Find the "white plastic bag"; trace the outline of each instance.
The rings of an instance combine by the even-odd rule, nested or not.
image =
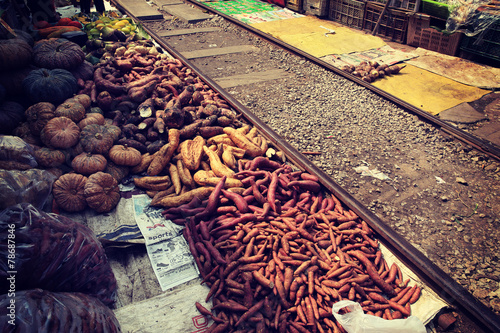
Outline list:
[[[364,314],[364,313],[359,303],[348,300],[343,300],[334,304],[332,309],[334,317],[343,327],[348,333],[426,333],[426,329],[422,322],[415,316],[411,316],[406,319],[402,319],[386,320],[376,316]],[[346,308],[351,311],[343,315],[338,313],[341,308]]]

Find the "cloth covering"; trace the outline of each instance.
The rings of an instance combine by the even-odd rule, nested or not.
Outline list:
[[[271,35],[283,41],[288,44],[319,58],[331,54],[339,54],[348,53],[356,51],[363,51],[384,46],[385,42],[381,38],[353,30],[349,28],[341,26],[331,21],[327,21],[311,16],[302,17],[261,23],[250,24],[255,28]],[[332,29],[335,33],[329,33]]]

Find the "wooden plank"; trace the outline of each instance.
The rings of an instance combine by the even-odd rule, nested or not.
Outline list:
[[[180,19],[189,23],[192,23],[209,19],[211,19],[213,16],[202,11],[201,9],[184,4],[174,4],[165,6],[161,8],[170,14]]]
[[[116,3],[121,6],[126,10],[131,13],[136,17],[141,20],[162,20],[164,15],[143,0],[116,0]]]
[[[200,58],[220,55],[236,53],[257,51],[258,49],[257,47],[250,45],[242,45],[238,46],[235,46],[216,48],[203,49],[199,50],[184,52],[181,53],[185,58],[190,59]]]
[[[231,76],[219,78],[214,78],[215,82],[225,89],[233,87],[262,82],[290,77],[289,73],[283,70],[279,69],[274,69],[261,72],[256,72],[245,74]]]
[[[190,34],[200,33],[209,32],[215,32],[220,31],[220,28],[216,27],[202,27],[204,28],[186,29],[180,29],[164,31],[157,34],[161,37],[166,37],[183,35]]]

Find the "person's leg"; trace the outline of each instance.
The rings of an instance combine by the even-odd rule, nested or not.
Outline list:
[[[101,14],[105,11],[104,0],[94,0],[94,4],[97,12],[101,13]]]
[[[81,12],[84,13],[89,14],[90,12],[90,8],[91,0],[80,0],[80,4]]]

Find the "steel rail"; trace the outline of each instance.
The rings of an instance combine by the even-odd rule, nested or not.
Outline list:
[[[209,86],[223,97],[233,108],[239,112],[268,139],[278,148],[284,152],[288,159],[298,167],[318,177],[322,185],[338,198],[342,202],[351,209],[362,219],[368,223],[378,235],[380,240],[425,283],[449,304],[463,311],[479,321],[478,326],[495,333],[500,331],[500,317],[482,303],[477,300],[466,289],[456,282],[440,268],[381,220],[372,212],[353,197],[344,189],[285,140],[225,90],[191,63],[186,58],[167,43],[155,32],[144,26],[145,31],[165,50],[188,67]],[[110,0],[114,5],[136,21],[140,21],[132,14],[118,4],[116,0]]]
[[[312,55],[286,43],[245,23],[225,14],[221,13],[206,5],[195,0],[185,0],[192,4],[210,12],[214,13],[251,32],[277,45],[282,48],[290,51],[295,54],[306,58],[310,61],[320,66],[328,69],[346,78],[359,84],[399,106],[425,119],[430,122],[435,126],[439,127],[445,132],[453,136],[457,139],[472,146],[476,149],[500,161],[500,148],[489,141],[472,135],[449,124],[427,112],[387,92],[364,81],[359,78],[336,67]]]

